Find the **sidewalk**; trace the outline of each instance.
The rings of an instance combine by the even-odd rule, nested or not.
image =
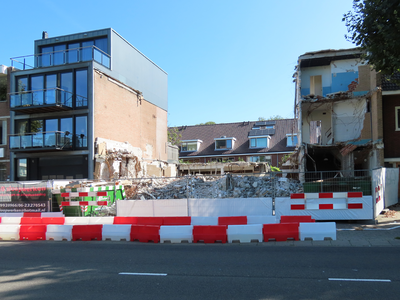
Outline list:
[[[299,241],[277,242],[273,242],[277,246],[291,245],[296,247],[309,246],[354,247],[400,247],[400,205],[389,210],[386,210],[374,220],[360,221],[336,221],[337,233],[336,240],[314,241]],[[265,243],[261,243],[265,246],[273,246],[270,241]]]

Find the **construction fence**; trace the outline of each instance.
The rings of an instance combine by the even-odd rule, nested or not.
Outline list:
[[[169,177],[133,178],[109,182],[88,180],[72,182],[65,180],[56,180],[37,182],[14,183],[6,182],[0,183],[0,212],[6,212],[19,211],[12,208],[13,203],[17,204],[16,208],[28,211],[61,211],[68,216],[116,215],[119,210],[115,205],[117,200],[128,200],[150,201],[144,206],[148,207],[154,200],[166,202],[164,207],[168,207],[172,215],[175,209],[182,210],[188,215],[191,206],[205,213],[198,203],[189,204],[189,199],[229,199],[228,201],[212,202],[208,204],[208,210],[215,209],[219,205],[232,207],[231,211],[239,211],[245,208],[254,211],[248,207],[253,205],[257,213],[257,207],[254,201],[259,201],[264,210],[258,210],[260,212],[266,213],[265,209],[275,211],[276,198],[290,198],[293,194],[315,195],[319,193],[360,193],[364,196],[371,196],[372,201],[380,205],[371,204],[374,208],[374,214],[386,207],[398,202],[397,195],[399,173],[397,169],[380,168],[375,170],[300,172],[274,172],[251,174],[199,175],[192,175],[181,177]],[[14,198],[8,197],[7,190],[16,189],[9,186],[14,184],[29,192],[33,184],[39,184],[42,188],[46,187],[46,196],[41,196],[40,201],[48,203],[37,209],[34,204],[25,205],[39,200],[28,196],[18,197],[22,192],[14,192]],[[271,205],[266,205],[266,199],[271,199]],[[184,201],[172,201],[186,198],[186,205]],[[30,193],[36,194],[33,189]]]

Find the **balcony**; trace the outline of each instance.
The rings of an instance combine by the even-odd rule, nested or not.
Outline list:
[[[73,107],[73,94],[64,90],[57,88],[50,89],[19,92],[10,94],[10,110],[28,114],[36,113],[51,112],[71,110]],[[87,98],[80,96],[76,96],[76,106],[87,106]]]
[[[87,137],[84,135],[73,135],[67,131],[64,132],[60,131],[53,131],[50,132],[27,133],[23,135],[18,134],[14,135],[10,135],[9,143],[11,151],[21,151],[30,152],[35,151],[58,150],[71,150],[75,141],[75,148],[82,148],[87,147]]]
[[[83,47],[43,53],[35,55],[22,56],[18,57],[11,58],[11,66],[21,70],[26,70],[47,67],[54,66],[58,66],[75,63],[89,61],[95,61],[100,64],[110,69],[111,61],[110,55],[101,50],[95,46],[91,46],[87,47]]]

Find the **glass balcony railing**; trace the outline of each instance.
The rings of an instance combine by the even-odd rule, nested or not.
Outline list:
[[[11,66],[23,70],[62,65],[80,62],[91,61],[95,61],[109,69],[111,64],[111,59],[110,55],[101,50],[95,46],[89,46],[87,47],[83,47],[43,53],[35,55],[22,56],[18,57],[11,58]]]
[[[10,145],[10,149],[17,150],[25,150],[42,148],[44,149],[48,148],[63,149],[68,150],[72,148],[73,138],[79,139],[69,132],[53,131],[50,132],[27,133],[23,135],[10,135],[9,139]]]
[[[29,91],[19,92],[10,94],[10,109],[14,110],[19,108],[23,109],[35,107],[48,106],[56,106],[69,108],[73,108],[73,94],[64,90],[57,88],[52,88],[52,89]],[[79,101],[79,106],[87,106],[87,98],[80,96],[76,96],[76,101]]]

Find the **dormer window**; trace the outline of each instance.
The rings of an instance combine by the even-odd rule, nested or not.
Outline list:
[[[286,134],[287,140],[287,147],[296,147],[298,142],[297,134]]]
[[[200,140],[184,140],[182,141],[181,142],[181,152],[194,152],[199,150],[200,146],[200,144],[204,141]]]
[[[271,137],[267,135],[268,136],[253,136],[249,137],[250,148],[268,148],[269,146],[269,139],[271,139]]]
[[[232,137],[222,137],[220,138],[215,138],[215,150],[230,150],[234,148],[234,143],[236,140],[236,138]]]

